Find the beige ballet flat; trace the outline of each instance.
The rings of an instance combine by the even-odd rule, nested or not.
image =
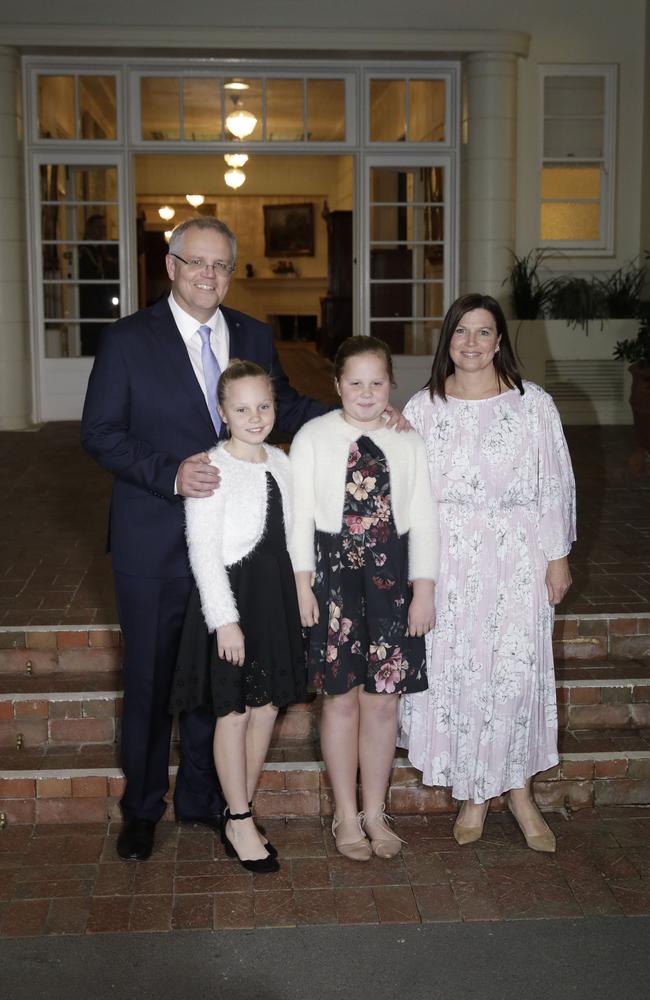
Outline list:
[[[337,840],[336,834],[341,821],[334,817],[332,824],[332,833],[334,837],[337,851],[343,856],[354,861],[369,861],[372,856],[372,848],[370,843],[364,834],[360,823],[359,816],[357,816],[357,823],[361,837],[353,842],[341,843]]]
[[[546,828],[542,834],[530,835],[526,832],[513,810],[509,798],[508,801],[508,808],[515,820],[529,848],[535,851],[547,853],[556,853],[556,838],[546,821],[542,819]]]
[[[397,856],[406,842],[390,829],[388,824],[393,821],[391,817],[387,815],[382,805],[382,811],[371,815],[375,818],[380,819],[384,828],[384,836],[376,838],[370,838],[370,843],[372,851],[376,856],[385,859],[390,859]],[[359,815],[360,824],[364,829],[368,818],[367,814],[362,811]]]
[[[482,837],[485,821],[489,807],[489,802],[485,802],[481,825],[475,826],[470,826],[464,825],[459,821],[463,810],[462,805],[452,831],[455,840],[461,846],[478,841]]]

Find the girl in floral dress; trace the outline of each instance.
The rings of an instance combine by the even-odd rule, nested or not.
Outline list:
[[[320,743],[335,797],[333,831],[339,853],[354,860],[369,860],[372,854],[393,858],[403,843],[390,829],[384,807],[396,741],[399,695],[426,689],[424,634],[432,627],[434,582],[437,570],[438,529],[423,442],[414,432],[400,434],[386,426],[383,417],[392,384],[392,360],[386,344],[372,337],[353,337],[342,343],[335,360],[336,385],[343,408],[307,423],[296,436],[291,450],[294,519],[289,548],[296,576],[302,625],[310,628],[308,660],[309,685],[324,694]],[[357,773],[360,768],[363,810],[358,812]]]
[[[575,536],[575,493],[571,464],[558,413],[548,393],[519,375],[502,310],[492,297],[474,294],[456,300],[444,319],[429,386],[411,398],[404,411],[426,442],[434,494],[440,505],[441,547],[435,630],[427,637],[429,691],[407,697],[401,705],[400,745],[407,747],[410,761],[423,772],[424,784],[448,786],[462,803],[454,829],[455,840],[464,845],[480,838],[490,799],[508,791],[508,803],[531,849],[554,852],[556,839],[533,802],[531,776],[557,764],[557,719],[552,648],[553,610],[571,584],[567,556]]]

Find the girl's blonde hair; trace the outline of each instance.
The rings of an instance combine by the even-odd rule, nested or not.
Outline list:
[[[223,408],[228,386],[234,382],[247,377],[263,377],[268,381],[273,399],[275,404],[275,391],[272,377],[267,371],[255,362],[233,358],[221,375],[218,383],[217,394],[217,399],[219,406]]]

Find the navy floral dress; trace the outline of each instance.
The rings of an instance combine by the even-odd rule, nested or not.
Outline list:
[[[412,594],[408,579],[408,535],[398,536],[392,517],[389,470],[384,454],[372,440],[363,436],[351,444],[348,459],[342,530],[339,535],[316,532],[316,569],[314,587],[320,614],[319,623],[310,629],[308,657],[309,686],[331,695],[345,693],[359,684],[369,693],[417,693],[427,688],[424,638],[408,637],[408,610]]]

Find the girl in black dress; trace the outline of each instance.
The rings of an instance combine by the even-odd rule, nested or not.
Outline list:
[[[365,336],[344,340],[335,359],[336,385],[343,409],[312,420],[297,433],[291,449],[294,519],[290,548],[297,584],[302,624],[310,627],[308,673],[309,685],[324,693],[320,743],[335,797],[333,831],[338,852],[355,861],[368,861],[372,854],[389,859],[399,852],[402,842],[388,825],[385,804],[396,742],[399,694],[424,690],[427,686],[424,634],[432,627],[438,542],[437,510],[432,499],[424,442],[412,431],[400,434],[387,426],[383,418],[392,384],[392,360],[385,342]],[[357,770],[361,770],[362,812],[357,811]]]
[[[305,698],[305,667],[296,589],[284,531],[290,522],[290,471],[288,458],[282,452],[263,443],[273,427],[275,416],[273,387],[267,372],[252,362],[233,360],[220,377],[218,392],[219,413],[231,436],[209,453],[211,463],[219,468],[222,481],[211,497],[186,500],[186,530],[190,560],[196,584],[188,606],[180,645],[170,707],[174,714],[201,706],[211,708],[217,717],[214,739],[215,764],[226,804],[222,834],[225,851],[254,873],[278,871],[276,852],[253,822],[251,803],[269,745],[278,708]]]

